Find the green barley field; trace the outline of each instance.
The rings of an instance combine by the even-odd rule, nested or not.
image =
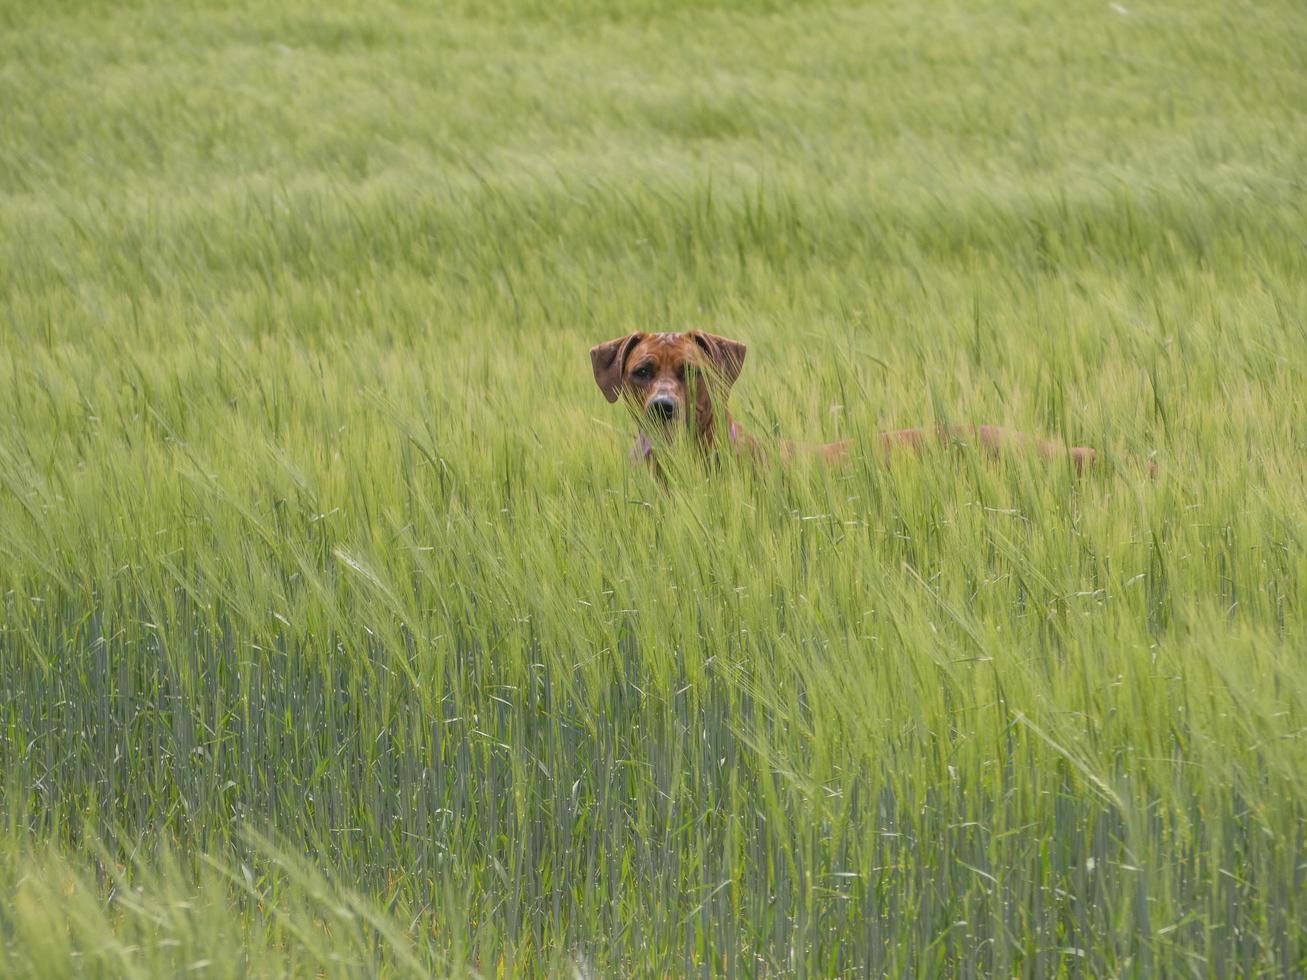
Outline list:
[[[0,1],[0,974],[6,977],[690,977],[1289,976],[1307,973],[1307,14],[1298,0],[1179,0],[806,3],[560,0],[472,3]],[[964,447],[890,465],[862,452],[843,470],[676,459],[667,488],[624,459],[636,424],[594,386],[588,347],[636,329],[709,329],[750,345],[731,408],[749,431],[817,442],[936,422],[992,422],[1102,449],[1106,463],[1087,477],[1017,456],[998,466]]]

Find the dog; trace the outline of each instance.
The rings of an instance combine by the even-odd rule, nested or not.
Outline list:
[[[596,345],[589,351],[595,381],[609,403],[624,399],[640,420],[641,428],[630,454],[632,461],[658,468],[655,447],[685,432],[705,454],[716,454],[724,448],[762,460],[768,456],[763,443],[744,432],[725,409],[726,399],[743,366],[747,349],[742,342],[698,330],[682,332],[637,332]],[[900,429],[877,433],[873,445],[885,458],[906,450],[919,455],[933,444],[943,447],[972,444],[994,458],[1011,449],[1031,450],[1047,460],[1064,460],[1081,473],[1099,459],[1095,448],[1063,445],[992,425]],[[791,459],[806,448],[834,464],[848,459],[854,446],[851,440],[806,447],[785,440],[775,443],[782,459]]]

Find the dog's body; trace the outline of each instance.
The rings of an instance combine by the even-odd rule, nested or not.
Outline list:
[[[701,449],[709,453],[726,449],[760,459],[768,457],[768,447],[744,432],[725,410],[726,396],[741,370],[747,348],[742,343],[699,331],[676,333],[636,333],[595,346],[590,352],[595,380],[610,403],[623,397],[646,426],[665,438],[687,430]],[[1090,447],[1068,447],[992,425],[900,429],[877,434],[874,448],[887,458],[905,449],[919,454],[933,444],[943,447],[972,443],[994,457],[1011,448],[1031,448],[1045,459],[1066,459],[1078,472],[1095,462],[1098,453]],[[812,446],[776,441],[776,452],[785,460],[807,450],[835,463],[848,459],[853,448],[851,440]],[[631,459],[657,467],[654,440],[643,427],[631,452]]]

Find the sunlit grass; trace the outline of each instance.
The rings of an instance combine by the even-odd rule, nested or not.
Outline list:
[[[581,2],[480,8],[19,5],[0,11],[0,966],[4,976],[453,974],[1039,976],[1294,974],[1307,969],[1303,906],[1307,424],[1307,192],[1302,175],[1307,18],[1294,5],[994,4],[920,7],[645,4],[617,13]],[[1022,458],[997,466],[966,450],[888,466],[862,453],[847,468],[710,466],[682,458],[669,488],[625,462],[634,428],[589,377],[589,345],[647,327],[708,329],[750,344],[731,410],[753,432],[815,442],[934,422],[991,422],[1103,449],[1107,465],[1087,477]]]

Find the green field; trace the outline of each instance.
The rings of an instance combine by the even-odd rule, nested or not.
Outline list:
[[[1281,976],[1307,973],[1307,10],[1299,0],[805,4],[571,0],[429,4],[0,0],[0,976],[69,976]],[[731,410],[752,431],[814,441],[937,422],[991,422],[1103,449],[1107,464],[1087,477],[1019,458],[997,466],[964,449],[888,466],[869,454],[843,469],[708,467],[685,457],[667,490],[625,460],[635,425],[594,387],[588,346],[636,329],[706,329],[750,344]]]

